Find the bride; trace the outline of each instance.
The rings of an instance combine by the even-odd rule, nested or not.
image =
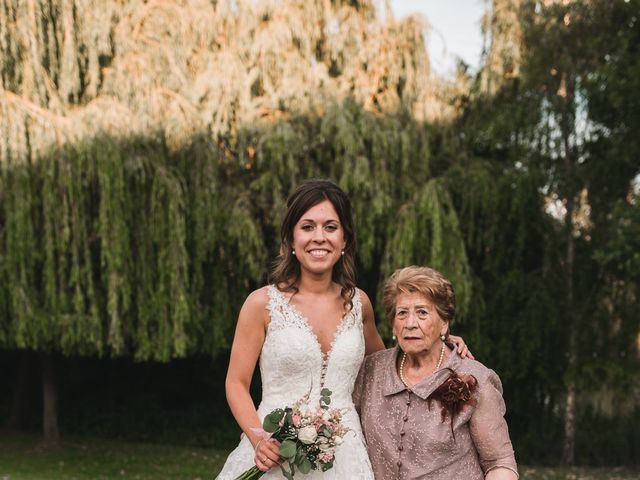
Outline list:
[[[347,409],[342,421],[351,431],[336,450],[334,467],[326,472],[312,470],[304,479],[374,479],[358,417],[352,402],[353,385],[364,356],[385,348],[375,326],[373,308],[366,294],[355,286],[355,234],[350,201],[344,192],[330,180],[308,180],[300,185],[288,199],[286,213],[281,226],[281,249],[271,275],[272,283],[251,293],[246,300],[239,314],[226,382],[226,394],[232,413],[244,433],[238,446],[229,456],[217,480],[231,480],[255,465],[267,474],[262,478],[283,478],[279,466],[278,442],[265,438],[261,429],[263,417],[274,409],[291,405],[311,389],[311,400],[320,399],[320,389],[327,388],[333,392],[331,407]],[[262,400],[257,411],[249,394],[250,382],[259,359],[262,381]],[[460,349],[467,350],[462,342]]]

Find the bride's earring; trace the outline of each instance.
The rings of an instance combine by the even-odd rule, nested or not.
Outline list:
[[[295,250],[292,250],[292,255],[295,256],[296,254]]]

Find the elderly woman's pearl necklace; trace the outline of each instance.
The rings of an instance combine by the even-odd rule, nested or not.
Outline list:
[[[400,378],[404,385],[409,389],[411,388],[407,382],[404,377],[403,371],[405,362],[407,355],[404,351],[400,364],[399,371]],[[439,359],[435,368],[434,372],[439,369],[442,363],[444,356],[445,348],[445,344],[446,343],[442,342],[442,346],[440,354]]]

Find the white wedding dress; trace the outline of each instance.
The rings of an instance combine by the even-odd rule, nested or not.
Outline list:
[[[302,397],[311,389],[311,402],[319,401],[319,391],[326,387],[332,391],[331,408],[348,408],[342,422],[351,429],[340,446],[336,449],[334,467],[325,472],[314,470],[305,475],[296,470],[294,477],[309,480],[349,479],[354,480],[373,480],[373,475],[358,417],[352,402],[352,393],[355,380],[364,356],[364,343],[362,319],[362,308],[359,293],[354,296],[352,310],[345,315],[337,329],[330,351],[324,356],[317,338],[304,316],[288,302],[285,296],[273,286],[268,286],[270,320],[260,358],[260,369],[262,381],[262,400],[257,410],[260,420],[274,409],[289,406]],[[231,452],[217,480],[232,480],[254,465],[254,448],[243,434],[239,446]],[[274,467],[262,479],[284,479],[280,468]]]

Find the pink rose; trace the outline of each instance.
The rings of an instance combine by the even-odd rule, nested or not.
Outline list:
[[[319,454],[318,458],[321,462],[326,463],[327,463],[333,460],[333,453],[329,452],[324,452],[320,454]]]
[[[292,417],[293,424],[296,426],[297,426],[300,424],[301,420],[301,416],[298,414],[294,414]]]

